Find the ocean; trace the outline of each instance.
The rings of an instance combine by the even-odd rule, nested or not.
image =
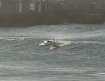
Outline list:
[[[5,28],[1,27],[0,30],[0,81],[105,81],[105,24],[75,24],[71,23],[73,24],[57,25],[42,25],[27,27],[16,27],[18,28],[13,27],[9,27]],[[40,44],[47,40],[50,40],[54,38],[56,40],[63,41],[61,47],[50,49],[51,45],[41,45],[40,47]]]

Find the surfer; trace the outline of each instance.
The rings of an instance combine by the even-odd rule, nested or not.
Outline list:
[[[43,43],[39,44],[40,46],[43,45],[51,45],[55,48],[58,48],[59,46],[58,40],[57,42],[53,37],[53,39],[44,41]]]
[[[53,46],[56,48],[60,47],[59,46],[58,42],[53,38]]]
[[[55,39],[53,37],[53,42],[55,42]]]

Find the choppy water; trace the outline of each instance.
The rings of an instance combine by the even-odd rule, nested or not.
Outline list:
[[[62,25],[36,26],[24,28],[11,28],[13,27],[5,28],[0,28],[0,81],[104,81],[105,79],[105,24],[99,25],[92,25],[72,24],[68,24],[66,25]],[[63,46],[59,48],[50,50],[49,48],[51,47],[47,46],[39,46],[39,44],[45,40],[51,39],[53,38],[58,39],[62,41],[67,41],[72,43]]]

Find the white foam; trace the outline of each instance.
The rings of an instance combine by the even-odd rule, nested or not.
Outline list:
[[[72,42],[68,41],[61,41],[59,40],[58,42],[60,46],[63,46],[68,45]]]
[[[54,41],[52,40],[45,40],[45,41],[39,44],[39,46],[44,46],[49,45],[50,47],[50,49],[60,48],[60,47],[68,45],[72,42],[68,41],[62,40],[64,41],[60,40],[55,40],[55,42],[50,43],[46,41]],[[55,45],[57,46],[54,46]]]

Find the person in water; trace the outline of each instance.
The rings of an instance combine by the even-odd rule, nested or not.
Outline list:
[[[47,43],[49,43],[55,47],[58,48],[56,47],[60,47],[59,46],[54,38],[51,40],[47,40]]]
[[[53,42],[55,42],[55,39],[53,37]]]
[[[53,46],[57,48],[59,47],[59,45],[53,37]]]

